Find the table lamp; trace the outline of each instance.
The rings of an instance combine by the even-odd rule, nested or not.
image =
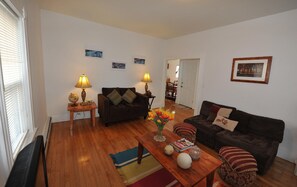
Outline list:
[[[148,82],[152,82],[150,76],[150,74],[149,73],[145,73],[143,78],[142,81],[143,82],[145,82],[145,89],[146,95],[151,95],[151,93],[148,89]]]
[[[86,94],[85,88],[89,88],[92,87],[89,81],[87,76],[84,74],[82,74],[79,78],[79,79],[75,86],[77,88],[82,88],[81,96],[82,98],[83,103],[85,102]]]

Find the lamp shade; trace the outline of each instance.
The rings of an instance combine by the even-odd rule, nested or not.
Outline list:
[[[89,81],[87,76],[84,74],[82,74],[79,78],[78,82],[76,83],[75,87],[79,88],[83,88],[84,90],[84,88],[88,88],[92,87]]]
[[[150,76],[150,74],[149,73],[145,73],[143,78],[142,81],[143,82],[147,82],[145,83],[149,82],[152,82]]]

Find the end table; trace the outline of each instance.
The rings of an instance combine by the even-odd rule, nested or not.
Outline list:
[[[148,109],[150,110],[153,103],[154,99],[156,96],[152,95],[148,96],[147,96],[149,100],[148,105]],[[151,102],[150,100],[151,98]]]
[[[97,107],[95,102],[92,102],[92,103],[85,105],[81,105],[81,103],[80,103],[76,106],[70,106],[73,104],[69,103],[67,109],[70,113],[70,131],[72,131],[73,127],[74,113],[77,112],[90,111],[91,120],[94,127],[95,127],[96,122],[95,119],[95,111]]]

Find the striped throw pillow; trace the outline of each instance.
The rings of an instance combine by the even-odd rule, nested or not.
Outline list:
[[[251,171],[257,171],[257,163],[254,157],[248,152],[242,149],[237,147],[225,146],[226,147],[222,147],[219,152],[220,157],[227,162],[232,169],[239,173],[241,173]]]
[[[196,138],[196,133],[197,129],[192,125],[187,123],[178,123],[174,125],[173,130],[174,133],[192,142],[194,142]]]

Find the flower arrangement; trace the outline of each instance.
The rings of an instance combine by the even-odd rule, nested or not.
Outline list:
[[[163,126],[169,121],[174,119],[174,113],[169,112],[168,110],[160,109],[156,109],[149,112],[148,120],[150,120],[156,123],[157,126],[161,125]]]
[[[150,111],[148,116],[148,120],[150,120],[154,122],[157,126],[158,128],[158,132],[156,136],[153,138],[157,141],[161,141],[160,142],[167,140],[166,139],[163,135],[162,137],[162,131],[166,123],[174,119],[174,113],[167,111],[169,110],[160,109],[156,109],[151,111]]]

